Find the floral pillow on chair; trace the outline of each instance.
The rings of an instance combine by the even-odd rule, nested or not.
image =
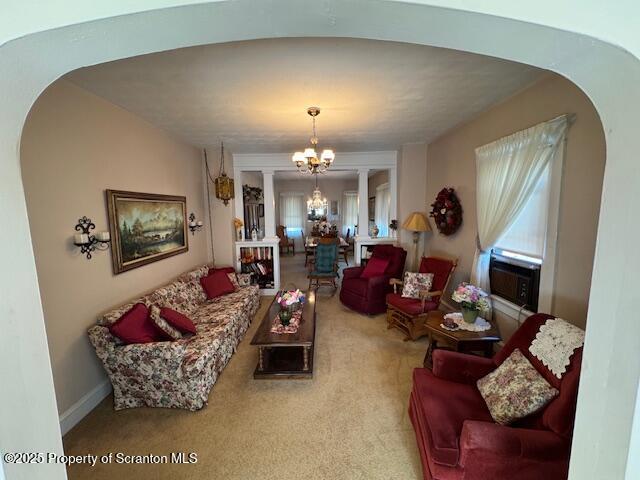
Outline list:
[[[434,277],[433,273],[419,273],[405,272],[402,293],[402,297],[420,299],[420,291],[430,291],[432,287],[433,277]]]
[[[507,425],[516,420],[538,412],[559,394],[558,390],[552,387],[521,352],[517,347],[506,360],[494,371],[477,381],[477,386],[494,420],[501,425]]]

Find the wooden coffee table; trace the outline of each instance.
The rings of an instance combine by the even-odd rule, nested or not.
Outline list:
[[[474,332],[463,330],[450,331],[442,328],[440,325],[444,319],[444,315],[448,312],[437,311],[433,311],[428,314],[425,324],[427,330],[429,345],[423,363],[425,368],[432,368],[432,354],[435,349],[444,347],[458,352],[467,353],[481,352],[486,357],[491,357],[493,354],[493,345],[501,339],[498,329],[493,322],[490,330],[479,332]]]
[[[279,310],[279,306],[275,302],[275,296],[268,310],[265,314],[250,344],[258,346],[259,359],[254,374],[254,379],[262,379],[311,378],[313,374],[313,368],[315,333],[315,294],[312,290],[305,293],[306,299],[302,309],[302,319],[297,332],[293,334],[280,334],[271,332],[272,322]]]

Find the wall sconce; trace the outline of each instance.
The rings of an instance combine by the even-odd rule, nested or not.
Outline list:
[[[101,231],[93,235],[90,232],[95,229],[95,225],[90,219],[84,216],[78,220],[78,224],[75,226],[75,230],[81,232],[74,235],[74,245],[75,245],[81,248],[81,253],[86,255],[87,260],[92,258],[92,252],[96,250],[106,250],[111,240],[109,231]]]
[[[194,234],[195,236],[195,232],[201,230],[203,226],[203,222],[201,221],[197,221],[196,223],[196,218],[193,212],[188,216],[189,222],[188,226],[193,236]]]

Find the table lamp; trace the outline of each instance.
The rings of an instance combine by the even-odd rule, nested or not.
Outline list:
[[[424,232],[431,231],[431,229],[424,214],[419,212],[413,212],[403,224],[403,228],[413,232],[414,254],[414,259],[413,270],[417,272],[418,266],[418,245],[420,234],[420,232]]]

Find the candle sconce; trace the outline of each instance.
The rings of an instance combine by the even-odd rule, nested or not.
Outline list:
[[[193,212],[188,216],[189,222],[188,226],[193,236],[194,234],[195,236],[195,232],[201,230],[203,226],[203,222],[201,221],[196,221],[196,218]]]
[[[92,253],[96,250],[104,250],[108,249],[108,245],[111,241],[109,231],[104,231],[98,232],[92,236],[91,231],[95,229],[95,225],[90,219],[84,216],[78,220],[78,224],[74,227],[76,231],[81,232],[74,235],[74,245],[80,247],[82,254],[85,254],[87,259],[92,259]]]

